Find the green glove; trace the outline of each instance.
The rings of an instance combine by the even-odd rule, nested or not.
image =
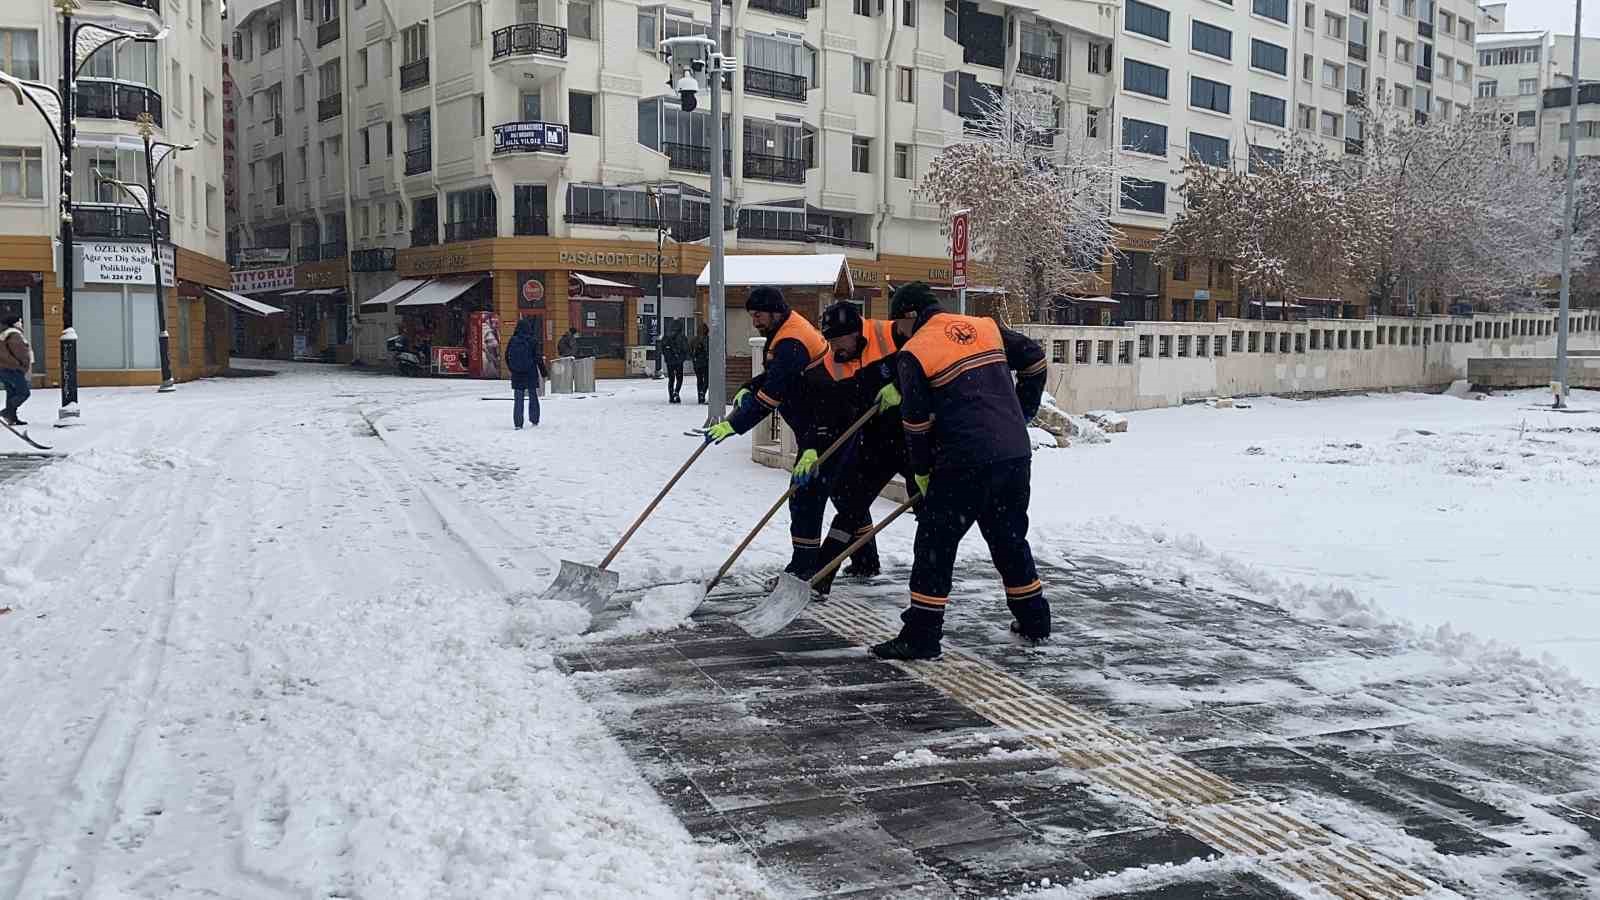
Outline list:
[[[877,394],[877,401],[879,412],[882,413],[900,405],[902,398],[900,393],[894,384],[890,383],[885,385]]]
[[[813,449],[808,449],[801,454],[792,470],[794,478],[803,484],[809,480],[818,462],[818,452]]]
[[[920,494],[926,496],[928,492],[929,485],[931,478],[931,474],[915,474],[913,477],[914,482],[917,487]]]
[[[730,422],[724,420],[716,423],[708,429],[705,436],[708,443],[720,443],[735,434],[735,429]]]
[[[735,410],[741,407],[745,398],[749,396],[750,392],[748,388],[741,388],[735,394],[732,401],[732,405]]]

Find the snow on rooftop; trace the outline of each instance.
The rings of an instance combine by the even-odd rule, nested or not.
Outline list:
[[[824,287],[834,286],[844,279],[846,291],[853,287],[846,259],[843,254],[777,254],[773,255],[735,255],[725,257],[724,280],[726,286],[745,287],[758,285]],[[709,262],[697,279],[697,286],[709,286]]]
[[[1546,43],[1549,38],[1549,32],[1543,31],[1518,31],[1514,32],[1501,32],[1478,35],[1475,44],[1479,48],[1538,43]]]

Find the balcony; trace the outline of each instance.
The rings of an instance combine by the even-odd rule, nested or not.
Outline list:
[[[742,225],[737,230],[738,237],[742,239],[764,241],[809,243],[809,234],[803,229],[765,228]]]
[[[803,19],[807,18],[808,5],[807,0],[751,0],[750,4],[752,8],[772,13]]]
[[[113,1],[126,5],[138,8],[147,9],[158,14],[161,11],[160,0],[115,0]]]
[[[342,114],[342,94],[335,94],[318,100],[318,122],[326,121]]]
[[[1431,22],[1427,22],[1419,21],[1418,26],[1418,37],[1430,39],[1434,37],[1434,28]]]
[[[405,158],[404,175],[410,176],[428,172],[432,166],[431,144],[415,149],[406,151]]]
[[[75,111],[77,115],[88,118],[113,119],[136,122],[141,114],[149,113],[157,127],[164,127],[164,112],[162,98],[157,92],[145,86],[106,80],[83,78],[77,81]]]
[[[492,58],[496,60],[512,56],[543,55],[565,58],[567,54],[567,29],[556,26],[539,23],[524,23],[496,30],[492,35]]]
[[[147,214],[137,207],[112,204],[86,203],[74,203],[72,207],[73,215],[73,233],[80,238],[115,239],[137,239],[148,240],[150,236],[149,220]],[[158,235],[162,240],[170,239],[170,216],[158,208],[156,222]]]
[[[807,80],[805,76],[753,67],[745,67],[744,72],[744,86],[747,93],[778,99],[805,102],[807,98]]]
[[[604,213],[574,212],[568,211],[565,215],[566,222],[571,225],[582,225],[649,229],[653,231],[664,225],[670,232],[674,241],[683,242],[691,242],[706,239],[709,235],[709,222],[702,220],[665,220],[619,217]]]
[[[1431,83],[1433,79],[1432,70],[1421,66],[1416,66],[1416,80],[1425,83]]]
[[[432,223],[415,226],[410,232],[411,242],[412,247],[431,246],[437,244],[437,227]]]
[[[495,237],[497,233],[497,226],[495,217],[486,217],[457,222],[447,223],[445,227],[445,243],[453,242],[466,241]]]
[[[1347,89],[1346,94],[1346,103],[1348,107],[1357,108],[1361,108],[1365,106],[1365,97],[1361,92],[1351,89]]]
[[[514,235],[523,236],[545,236],[549,234],[549,222],[547,213],[541,211],[537,213],[519,213],[514,216]]]
[[[743,176],[747,178],[795,184],[805,184],[806,162],[803,158],[794,158],[745,153],[743,164]]]
[[[371,248],[356,251],[350,254],[351,270],[357,272],[368,272],[391,271],[395,269],[395,250],[391,248]]]
[[[1348,55],[1350,59],[1360,61],[1367,61],[1369,57],[1367,46],[1363,44],[1352,43],[1348,45]]]
[[[1058,60],[1052,57],[1033,54],[1024,52],[1019,54],[1017,72],[1037,78],[1053,81],[1060,80],[1060,66]]]
[[[673,170],[693,172],[709,175],[711,168],[710,148],[701,146],[669,142],[663,142],[662,149],[669,159],[669,168]],[[731,150],[724,149],[723,172],[724,176],[731,176]]]
[[[1361,155],[1364,151],[1364,141],[1359,138],[1346,138],[1344,142],[1344,149],[1346,154],[1355,155]]]
[[[343,241],[323,243],[320,247],[320,256],[323,261],[342,259],[348,255],[348,250],[347,243]]]
[[[825,234],[817,234],[812,236],[812,242],[837,246],[867,250],[873,250],[874,242]]]
[[[569,133],[566,125],[540,121],[519,121],[496,125],[493,129],[493,154],[543,153],[566,154],[569,148]]]
[[[400,66],[400,90],[404,92],[429,84],[429,59],[425,57]]]
[[[340,23],[338,19],[332,19],[317,26],[317,47],[322,47],[338,39],[340,35]]]

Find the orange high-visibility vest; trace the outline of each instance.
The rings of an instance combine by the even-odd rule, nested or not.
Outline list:
[[[904,347],[917,361],[930,386],[935,389],[945,386],[964,373],[986,365],[1007,363],[1004,345],[998,326],[992,319],[941,313],[929,319]]]
[[[829,351],[826,362],[829,373],[835,381],[845,381],[856,375],[863,368],[869,366],[891,355],[896,352],[893,333],[893,322],[885,320],[864,319],[862,323],[862,335],[866,341],[866,345],[859,357],[846,362],[838,362]]]

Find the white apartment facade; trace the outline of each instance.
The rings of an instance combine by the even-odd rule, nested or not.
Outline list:
[[[158,384],[160,377],[154,267],[149,265],[149,217],[115,187],[97,182],[95,173],[143,185],[146,178],[138,115],[151,115],[155,140],[194,147],[161,165],[156,182],[158,232],[162,235],[166,307],[175,373],[180,380],[216,373],[227,366],[227,309],[204,289],[228,286],[224,246],[221,12],[216,0],[82,0],[74,14],[74,25],[93,22],[144,33],[170,29],[158,43],[124,41],[98,51],[84,63],[76,83],[76,148],[72,160],[75,245],[73,323],[77,335],[81,385]],[[63,295],[60,255],[59,149],[50,131],[31,105],[13,107],[0,121],[0,308],[22,314],[35,352],[35,382],[58,384]],[[0,5],[0,71],[59,88],[62,54],[62,19],[50,0],[16,0]],[[142,273],[126,272],[122,262],[145,267]]]
[[[844,253],[868,314],[883,314],[887,288],[915,279],[949,284],[943,222],[914,189],[932,156],[957,136],[981,89],[1047,91],[1057,99],[1063,129],[1096,129],[1107,140],[1112,90],[1114,7],[1075,0],[1051,0],[1046,9],[948,0],[748,0],[724,7],[722,42],[740,62],[724,100],[725,159],[715,168],[709,154],[709,92],[684,113],[657,46],[661,38],[709,32],[709,5],[698,1],[669,5],[600,0],[246,0],[235,7],[235,76],[240,96],[240,247],[263,261],[286,251],[295,264],[294,291],[347,290],[359,317],[352,340],[372,362],[381,335],[421,328],[453,339],[464,313],[493,313],[506,333],[518,317],[537,317],[551,346],[571,327],[600,359],[599,374],[622,374],[627,346],[648,342],[658,288],[666,319],[693,320],[704,307],[691,282],[706,262],[711,169],[724,171],[730,253]],[[471,285],[445,303],[410,303],[387,286],[448,278]],[[657,254],[657,219],[672,229]],[[328,295],[297,293],[290,304]]]

